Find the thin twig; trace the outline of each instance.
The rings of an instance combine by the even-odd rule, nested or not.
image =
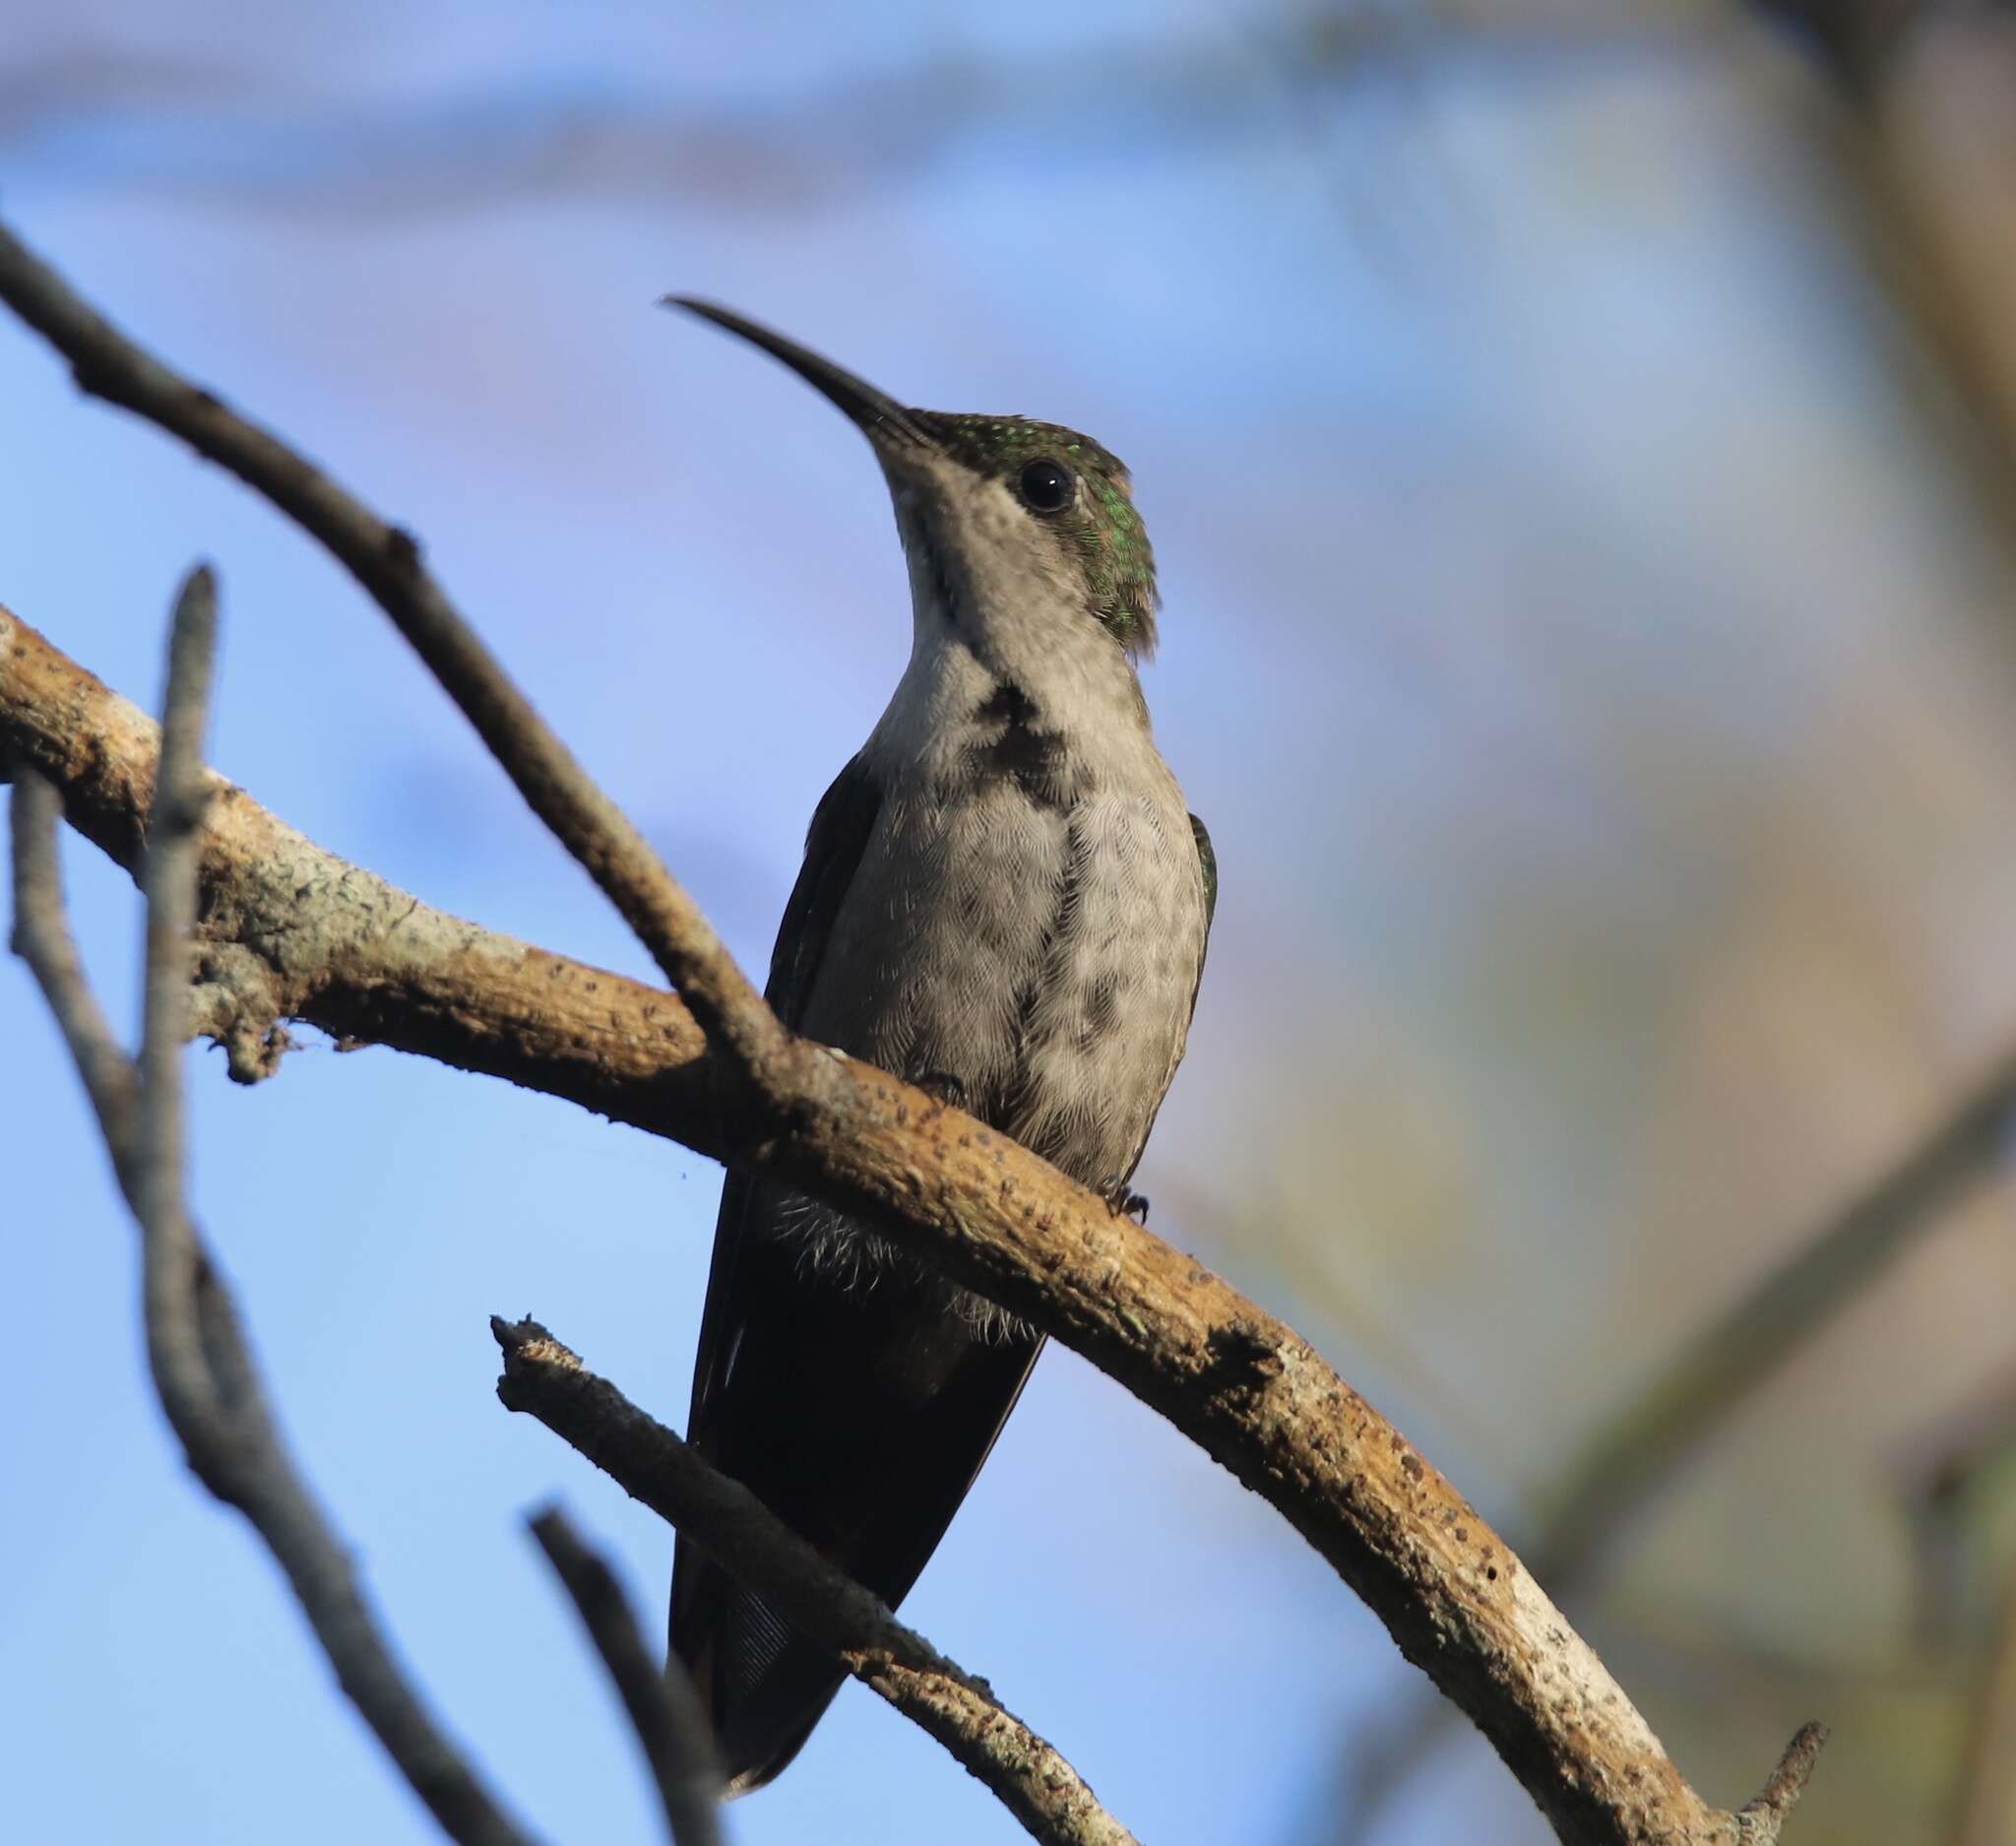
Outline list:
[[[714,1560],[937,1740],[1007,1807],[1036,1839],[1059,1846],[1131,1846],[1132,1838],[1056,1751],[999,1704],[986,1684],[961,1670],[764,1507],[751,1492],[712,1468],[684,1440],[638,1409],[536,1322],[492,1318],[491,1327],[505,1358],[497,1394],[507,1408],[531,1414],[707,1552]]]
[[[233,1305],[182,1203],[179,1104],[144,1101],[138,1073],[123,1057],[88,986],[64,918],[54,834],[58,800],[34,769],[17,769],[12,811],[15,946],[45,993],[96,1112],[121,1188],[142,1227],[146,1266],[180,1265],[164,1289],[151,1275],[147,1301],[151,1358],[158,1347],[173,1355],[169,1368],[157,1368],[157,1388],[193,1470],[212,1492],[243,1512],[278,1560],[348,1696],[449,1836],[469,1846],[526,1846],[529,1837],[504,1814],[411,1690],[355,1580],[349,1559],[294,1471],[268,1410]],[[147,1013],[157,1051],[157,1081],[172,1088],[181,1080],[174,1022],[181,1001],[154,990],[166,982],[187,986],[173,928],[195,868],[185,840],[175,840],[155,862],[149,876],[161,900],[153,918]],[[201,606],[182,628],[183,647],[199,654],[205,647]],[[181,728],[193,745],[202,714],[186,707]],[[171,677],[184,692],[194,685],[187,665]],[[157,1341],[157,1318],[181,1315]]]
[[[424,567],[418,543],[409,532],[385,521],[295,450],[136,346],[0,224],[0,297],[68,358],[82,390],[136,413],[234,474],[322,543],[371,595],[459,706],[535,812],[602,889],[690,1008],[706,1034],[760,1090],[774,1085],[773,1062],[790,1055],[790,1044],[706,920],[640,834],[545,723]]]
[[[225,1484],[248,1457],[206,1352],[205,1265],[184,1209],[185,1134],[181,1072],[192,968],[191,937],[197,903],[197,849],[208,795],[202,760],[216,635],[216,585],[209,568],[192,571],[178,595],[171,623],[160,762],[151,814],[143,884],[148,902],[134,1209],[142,1230],[144,1314],[150,1363],[160,1401],[200,1476],[222,1497],[233,1497]]]
[[[1798,1801],[1816,1765],[1829,1734],[1826,1725],[1808,1722],[1795,1735],[1761,1792],[1737,1813],[1744,1829],[1741,1835],[1744,1846],[1775,1846],[1786,1819]]]
[[[628,1601],[611,1567],[580,1538],[563,1512],[552,1506],[531,1517],[530,1528],[574,1604],[614,1685],[649,1762],[673,1846],[721,1846],[719,1806],[724,1782],[713,1734],[694,1687],[676,1660],[661,1668],[652,1658]]]
[[[137,1075],[91,989],[65,923],[56,840],[62,797],[34,769],[17,771],[12,797],[12,949],[28,966],[45,997],[90,1100],[123,1194],[136,1196],[138,1099]]]

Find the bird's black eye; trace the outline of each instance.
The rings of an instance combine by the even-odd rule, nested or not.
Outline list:
[[[1075,479],[1070,471],[1053,459],[1038,458],[1025,465],[1019,477],[1018,485],[1021,498],[1031,510],[1040,514],[1053,514],[1071,503],[1075,493]]]

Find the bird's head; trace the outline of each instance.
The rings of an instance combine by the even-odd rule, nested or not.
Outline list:
[[[842,410],[869,439],[889,480],[920,603],[933,602],[956,629],[964,621],[983,630],[1020,622],[1063,619],[1102,633],[1130,661],[1153,652],[1157,597],[1153,551],[1132,500],[1126,468],[1099,443],[1068,428],[1020,416],[933,413],[905,407],[834,363],[739,315],[702,300],[665,297],[776,356]]]

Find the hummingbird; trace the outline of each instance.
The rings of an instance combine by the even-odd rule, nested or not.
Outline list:
[[[1156,643],[1155,561],[1122,464],[1089,436],[1020,415],[950,414],[907,408],[827,359],[721,306],[665,297],[779,359],[841,410],[866,437],[889,484],[911,588],[914,650],[885,711],[817,805],[773,953],[766,997],[788,1028],[898,1074],[1020,1142],[1125,1212],[1147,1213],[1130,1183],[1189,1036],[1217,893],[1214,850],[1156,746],[1136,668]],[[945,1280],[862,1226],[773,1181],[730,1172],[722,1196],[695,1367],[687,1439],[892,1609],[910,1590],[948,1528],[1023,1389],[1043,1338],[1024,1321]],[[788,1765],[839,1689],[844,1670],[682,1536],[675,1543],[669,1640],[712,1715],[731,1795],[761,1787]]]

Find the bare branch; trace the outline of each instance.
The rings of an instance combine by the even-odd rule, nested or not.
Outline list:
[[[864,1221],[900,1246],[1059,1338],[1134,1392],[1283,1512],[1385,1623],[1400,1648],[1480,1725],[1562,1837],[1588,1841],[1736,1840],[1745,1822],[1701,1801],[1595,1654],[1473,1508],[1293,1331],[1005,1136],[860,1061],[789,1039],[739,976],[721,975],[717,941],[674,885],[631,884],[628,859],[604,883],[673,967],[698,971],[687,995],[739,1038],[740,1068],[718,1069],[667,997],[648,1043],[618,1048],[616,1067],[583,1080],[583,1044],[556,1045],[485,1013],[480,986],[465,984],[477,1019],[417,1030],[406,995],[380,992],[373,1015],[386,1029],[471,1051],[470,1064],[566,1094],[796,1188]],[[139,352],[22,247],[0,232],[0,294],[67,352],[86,386],[141,411],[257,482],[342,555],[448,677],[461,660],[410,546],[287,451]],[[519,785],[590,859],[596,813],[564,775],[565,799],[530,772]],[[81,761],[74,711],[25,753],[65,766],[65,796],[117,782]],[[338,891],[281,904],[279,922],[314,905],[330,930],[353,940],[381,920]],[[551,739],[519,724],[519,705],[473,701],[485,739],[504,752]],[[16,631],[0,681],[0,719],[20,700],[11,683],[17,657],[47,664]],[[89,820],[116,840],[124,826],[115,799]],[[249,948],[227,918],[215,923],[217,938]],[[597,996],[602,977],[577,968],[572,976]],[[227,882],[244,871],[206,863]]]
[[[692,1683],[675,1660],[661,1668],[650,1655],[627,1598],[609,1565],[581,1539],[560,1509],[552,1506],[533,1516],[528,1524],[573,1602],[617,1689],[651,1767],[673,1846],[720,1846],[719,1803],[724,1782],[711,1729]]]
[[[640,1500],[698,1543],[712,1558],[939,1742],[1001,1801],[1034,1837],[1052,1846],[1132,1846],[1132,1838],[1054,1749],[1000,1705],[985,1683],[963,1672],[768,1510],[748,1490],[713,1469],[687,1443],[633,1405],[536,1321],[509,1323],[493,1316],[490,1326],[505,1356],[497,1394],[507,1408],[532,1414]]]
[[[790,1044],[700,912],[631,823],[555,735],[422,565],[419,544],[410,533],[383,520],[296,451],[137,347],[0,224],[0,296],[68,359],[82,390],[137,413],[240,477],[322,543],[371,595],[464,712],[530,805],[602,889],[683,997],[709,1037],[761,1088],[768,1087],[770,1062],[790,1056]]]
[[[56,840],[62,799],[37,772],[26,769],[17,776],[12,800],[13,951],[27,964],[44,995],[91,1101],[122,1190],[133,1195],[139,1101],[136,1074],[91,990],[65,923]]]
[[[1795,123],[1830,191],[1836,223],[1907,336],[1887,354],[1902,381],[1915,388],[1916,407],[1961,487],[1973,497],[2005,576],[2016,567],[2016,341],[2011,340],[2012,242],[2000,196],[2010,149],[2010,103],[2016,96],[2016,40],[2003,8],[1933,5],[1926,0],[1751,0],[1751,12],[1795,18],[1822,55]]]
[[[449,1836],[470,1846],[526,1846],[527,1835],[502,1812],[410,1687],[357,1584],[347,1556],[295,1472],[272,1421],[231,1301],[181,1202],[180,1107],[144,1099],[138,1073],[122,1056],[90,990],[64,920],[53,830],[57,801],[37,773],[18,772],[12,813],[16,946],[45,993],[96,1110],[122,1190],[143,1227],[150,1351],[163,1404],[195,1473],[218,1497],[241,1509],[282,1565],[346,1692]],[[148,1013],[157,1082],[179,1088],[177,1018],[186,1001],[157,988],[185,983],[174,923],[188,914],[194,867],[187,829],[170,823],[149,876],[160,902],[151,907]],[[171,670],[183,795],[193,788],[202,689],[195,659],[207,652],[201,586],[184,596],[177,625],[180,671]]]
[[[1808,1722],[1795,1735],[1762,1791],[1739,1811],[1744,1846],[1776,1846],[1784,1823],[1800,1797],[1828,1738],[1827,1726]]]
[[[664,1135],[678,1113],[696,1114],[712,1082],[699,1030],[680,998],[618,975],[568,961],[425,907],[415,897],[324,851],[213,773],[203,855],[202,951],[194,1009],[198,1029],[226,1047],[236,1078],[254,1080],[270,1071],[276,1021],[306,1019],[346,1043],[378,1043],[530,1085]],[[138,877],[160,745],[155,723],[9,612],[0,607],[0,758],[37,771],[60,789],[68,821]]]
[[[185,1134],[181,1061],[189,1009],[190,941],[197,902],[197,843],[208,796],[202,761],[216,633],[216,587],[212,572],[202,567],[188,576],[177,599],[170,630],[160,763],[151,814],[143,883],[147,898],[146,956],[133,1208],[142,1230],[144,1312],[150,1362],[158,1394],[199,1476],[222,1497],[231,1497],[223,1483],[241,1463],[238,1433],[210,1368],[203,1306],[207,1268],[184,1209]]]

